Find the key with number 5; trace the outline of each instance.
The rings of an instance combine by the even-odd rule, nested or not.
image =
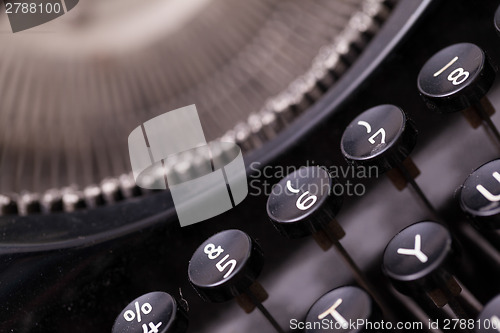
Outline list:
[[[268,298],[268,294],[260,284],[256,281],[263,267],[264,259],[260,246],[249,236],[243,231],[233,229],[223,231],[212,236],[197,248],[189,263],[188,272],[189,279],[193,287],[204,300],[214,302],[224,302],[234,298],[246,313],[251,313],[256,306],[279,333],[283,331],[276,321],[261,303]]]

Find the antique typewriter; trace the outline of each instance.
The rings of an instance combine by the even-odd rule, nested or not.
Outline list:
[[[4,6],[0,15],[0,284],[0,332],[194,332],[199,333],[284,332],[500,332],[500,164],[500,111],[500,87],[496,75],[500,61],[500,1],[430,0],[203,0],[183,1],[87,0],[52,22],[12,34]],[[132,130],[154,117],[195,103],[207,141],[235,142],[243,152],[248,188],[246,198],[232,209],[199,223],[180,227],[170,190],[150,190],[135,185],[126,141]],[[182,155],[168,169],[181,180],[197,176],[196,159]]]

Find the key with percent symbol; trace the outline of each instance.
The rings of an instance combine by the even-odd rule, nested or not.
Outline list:
[[[151,292],[137,298],[127,305],[116,319],[111,333],[182,333],[186,332],[188,325],[188,320],[186,312],[172,296],[164,292]]]

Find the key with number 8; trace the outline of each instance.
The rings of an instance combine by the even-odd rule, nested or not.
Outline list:
[[[495,78],[495,73],[484,51],[476,45],[469,43],[459,43],[444,48],[431,57],[423,66],[418,76],[417,83],[420,94],[430,109],[442,113],[462,112],[473,128],[476,128],[484,122],[500,142],[500,134],[489,118],[495,111],[485,95],[491,87]]]

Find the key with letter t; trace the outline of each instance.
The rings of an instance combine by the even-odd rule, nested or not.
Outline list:
[[[306,333],[335,332],[354,333],[369,332],[365,326],[365,322],[367,321],[380,323],[382,321],[381,312],[377,305],[372,300],[368,293],[359,288],[351,286],[345,286],[333,290],[320,297],[311,307],[308,312],[306,318],[306,322],[310,323],[311,327],[306,327]]]

